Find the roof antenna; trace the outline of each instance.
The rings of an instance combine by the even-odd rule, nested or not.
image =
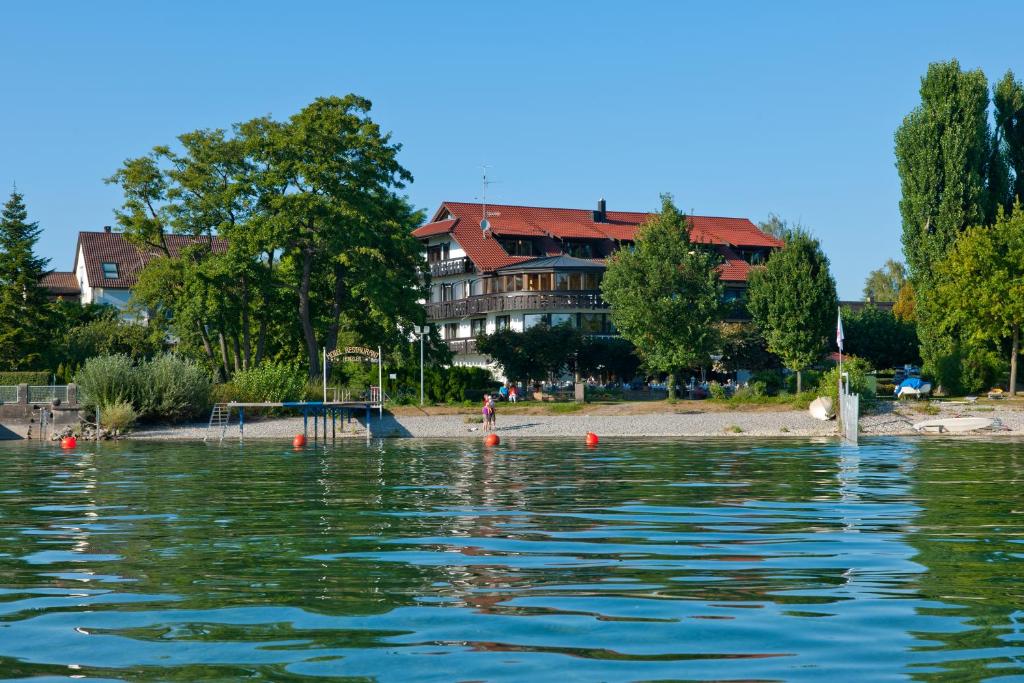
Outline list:
[[[482,167],[482,192],[481,196],[482,208],[482,217],[480,223],[484,238],[487,238],[490,232],[491,226],[488,220],[487,205],[487,192],[488,186],[494,181],[489,181],[487,177],[487,170],[489,166],[485,164]]]

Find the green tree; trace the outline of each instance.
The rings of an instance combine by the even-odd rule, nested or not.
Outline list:
[[[568,369],[575,369],[576,359],[582,344],[582,337],[577,329],[565,324],[552,327],[545,324],[538,324],[522,332],[507,329],[477,337],[477,347],[479,352],[489,357],[502,368],[507,378],[512,381],[552,380]]]
[[[29,370],[43,368],[50,339],[50,319],[47,292],[38,284],[46,271],[48,260],[35,255],[34,248],[41,231],[37,222],[29,222],[23,196],[14,189],[0,216],[0,368],[7,370]]]
[[[947,311],[942,323],[945,330],[959,330],[967,341],[981,344],[1010,342],[1010,368],[1009,391],[1015,395],[1021,328],[1024,323],[1024,214],[1019,207],[1009,216],[1001,217],[993,227],[977,226],[966,231],[956,241],[946,258],[937,264],[938,284],[935,291],[936,301]]]
[[[1008,70],[1002,79],[993,88],[993,100],[995,112],[995,131],[997,139],[996,151],[1001,154],[1012,175],[1012,181],[1003,199],[1004,210],[1008,213],[1012,211],[1014,202],[1024,201],[1024,86],[1015,77],[1012,71]]]
[[[405,340],[402,330],[423,321],[420,245],[410,234],[423,218],[398,192],[413,178],[396,160],[400,147],[369,118],[370,101],[353,95],[318,99],[284,122],[261,117],[235,126],[232,131],[196,131],[180,136],[178,148],[157,147],[146,157],[127,160],[110,181],[123,187],[125,202],[117,217],[132,241],[170,257],[167,233],[225,238],[228,250],[191,248],[168,263],[150,260],[134,295],[188,345],[199,350],[224,375],[253,366],[268,358],[287,361],[301,357],[311,377],[319,374],[320,348],[335,348],[341,336],[353,332],[364,344],[390,346]]]
[[[845,341],[843,351],[866,361],[877,370],[908,364],[916,364],[920,363],[919,342],[914,323],[900,319],[891,310],[883,310],[872,305],[868,305],[859,311],[855,312],[847,308],[842,311]]]
[[[994,220],[1005,169],[999,164],[988,116],[989,98],[987,80],[980,70],[962,71],[958,61],[930,64],[920,86],[921,104],[908,114],[895,134],[896,165],[901,181],[902,242],[916,301],[915,311],[922,348],[921,354],[927,368],[935,372],[956,349],[955,336],[942,330],[944,313],[933,297],[936,266],[962,231],[972,225],[989,224]]]
[[[769,350],[779,356],[786,367],[797,372],[797,392],[802,390],[802,370],[819,360],[825,352],[830,333],[834,326],[837,307],[836,285],[829,269],[829,261],[821,249],[819,242],[802,229],[790,233],[785,237],[786,247],[772,254],[764,267],[752,271],[749,280],[748,306],[755,322],[764,334]]]
[[[708,365],[711,354],[719,344],[717,324],[723,313],[723,286],[719,278],[720,256],[690,240],[691,221],[674,206],[671,195],[665,194],[662,198],[662,210],[639,228],[634,248],[622,248],[610,258],[601,286],[604,299],[611,305],[611,319],[621,336],[633,343],[646,366],[655,371],[669,373],[669,399],[675,399],[675,373],[684,369]]]
[[[865,281],[863,296],[865,301],[876,302],[894,302],[898,300],[900,291],[907,282],[906,268],[903,263],[888,258],[881,268],[871,271]]]

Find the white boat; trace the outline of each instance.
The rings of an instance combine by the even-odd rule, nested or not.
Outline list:
[[[818,420],[827,421],[835,417],[835,413],[831,397],[818,397],[811,402],[808,409],[810,416]]]
[[[932,387],[930,383],[924,382],[916,388],[908,386],[902,386],[898,388],[897,398],[902,398],[906,396],[912,396],[916,398],[929,395]]]
[[[980,430],[990,428],[993,424],[993,420],[988,418],[972,417],[964,418],[951,418],[933,419],[915,423],[912,427],[919,432],[946,433],[962,433]]]

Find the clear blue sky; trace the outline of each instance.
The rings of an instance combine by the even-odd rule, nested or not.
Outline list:
[[[0,195],[16,181],[44,232],[40,250],[58,270],[71,268],[76,231],[110,224],[120,194],[102,182],[123,161],[192,129],[219,127],[267,113],[283,119],[317,96],[356,92],[374,101],[374,117],[404,145],[401,160],[416,178],[408,193],[416,206],[432,210],[443,200],[474,200],[480,193],[480,165],[489,163],[494,201],[589,208],[603,195],[610,209],[655,210],[660,192],[672,192],[681,208],[703,214],[765,218],[772,212],[807,225],[822,239],[844,298],[859,298],[864,276],[888,257],[900,257],[899,187],[892,154],[892,133],[917,100],[918,80],[929,62],[957,57],[966,68],[981,67],[992,81],[1009,68],[1024,76],[1020,37],[1024,8],[1021,2],[817,3],[549,2],[187,2],[4,3],[0,35]]]

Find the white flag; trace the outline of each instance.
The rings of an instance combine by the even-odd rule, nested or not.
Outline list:
[[[838,314],[836,336],[836,341],[839,351],[842,352],[843,350],[844,335],[843,330],[841,315],[841,309],[842,308],[838,309]]]

